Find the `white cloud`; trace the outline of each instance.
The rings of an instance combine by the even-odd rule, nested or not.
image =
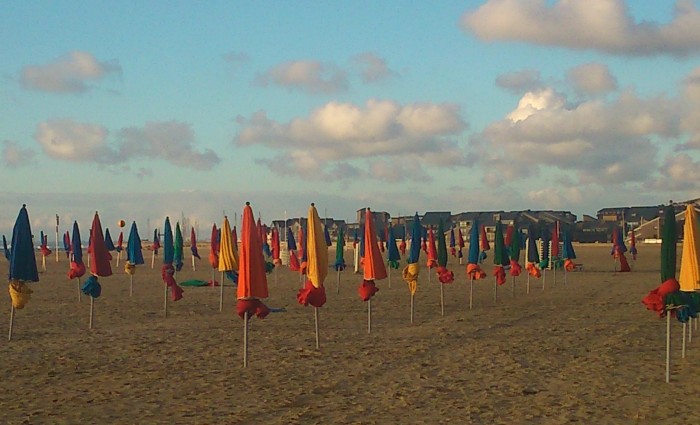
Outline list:
[[[370,83],[382,81],[397,75],[395,72],[389,69],[384,59],[371,52],[366,52],[352,57],[352,61],[361,68],[361,74],[362,78],[365,83]]]
[[[577,92],[587,95],[596,95],[608,93],[617,89],[617,81],[611,74],[607,66],[603,64],[595,63],[589,63],[570,69],[567,76],[569,81],[574,87]]]
[[[99,125],[80,123],[66,119],[57,119],[40,123],[37,127],[34,137],[42,148],[45,154],[52,158],[77,162],[87,162],[110,163],[114,162],[116,153],[107,146],[107,138],[108,132],[106,128]]]
[[[557,93],[551,88],[546,88],[535,92],[528,92],[520,99],[517,109],[508,114],[507,118],[514,122],[521,121],[526,119],[539,111],[546,110],[560,109],[564,107],[564,100],[563,96]]]
[[[100,62],[90,53],[81,51],[73,51],[47,64],[41,65],[32,65],[24,67],[21,72],[20,81],[25,88],[52,93],[81,93],[90,90],[89,82],[100,80],[110,74],[121,74],[121,68],[118,63]]]
[[[45,121],[38,125],[34,137],[42,148],[45,154],[52,158],[76,162],[93,162],[105,164],[120,164],[132,160],[156,159],[165,160],[173,164],[194,169],[207,169],[219,163],[221,159],[209,148],[201,152],[196,150],[194,133],[189,125],[175,121],[165,122],[148,122],[142,127],[130,127],[117,131],[117,141],[110,146],[108,139],[109,133],[105,127],[95,124],[81,123],[66,119]],[[149,173],[139,172],[142,177]]]
[[[174,121],[167,122],[146,122],[143,127],[135,127],[125,128],[119,131],[118,136],[120,156],[124,159],[145,158],[163,159],[173,164],[194,169],[205,170],[219,163],[220,159],[216,153],[210,149],[199,152],[195,146],[195,136],[191,127],[185,123]]]
[[[489,0],[477,9],[464,14],[461,19],[461,25],[464,30],[474,33],[478,38],[489,41],[519,41],[548,46],[556,46],[574,49],[592,49],[614,54],[636,56],[664,54],[683,56],[700,52],[700,15],[692,0],[680,0],[676,2],[673,20],[666,24],[650,22],[635,23],[628,10],[624,0],[562,0],[552,3],[545,0]]]
[[[241,128],[234,141],[239,146],[263,145],[273,149],[286,151],[288,160],[283,169],[289,173],[293,171],[302,176],[312,175],[335,162],[367,158],[392,158],[396,160],[408,159],[430,165],[464,165],[466,158],[455,137],[466,128],[458,107],[451,104],[412,104],[402,105],[388,100],[369,100],[363,108],[349,103],[331,102],[313,111],[305,118],[297,118],[287,123],[279,123],[268,118],[264,111],[253,114],[250,118],[238,117],[237,121]]]
[[[347,77],[345,71],[333,65],[310,60],[299,60],[278,64],[256,78],[256,83],[262,86],[277,85],[291,89],[295,89],[314,94],[322,94],[335,93],[347,89],[348,85]]]
[[[543,88],[543,84],[541,80],[540,71],[528,69],[520,71],[504,74],[497,77],[496,82],[497,85],[510,91],[519,94],[525,91],[535,91]]]
[[[668,192],[683,191],[697,191],[700,187],[700,181],[694,177],[700,168],[700,161],[695,161],[689,154],[682,153],[682,154],[667,156],[659,169],[659,176],[649,181],[647,186],[655,190]]]
[[[34,158],[36,154],[34,150],[27,148],[21,148],[20,145],[13,141],[7,140],[2,141],[2,161],[5,166],[12,168],[23,166],[29,164]]]

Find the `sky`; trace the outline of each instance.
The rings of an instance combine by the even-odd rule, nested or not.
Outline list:
[[[105,227],[115,227],[118,219],[138,222],[142,235],[168,217],[186,217],[206,229],[225,214],[237,220],[247,200],[264,222],[307,214],[308,204],[314,201],[321,215],[355,222],[357,209],[366,207],[396,215],[416,212],[554,209],[594,215],[601,207],[651,205],[700,197],[700,179],[693,178],[700,163],[700,1],[579,0],[501,0],[420,2],[360,0],[336,1],[7,1],[0,17],[0,203],[0,232],[9,234],[22,204],[27,204],[34,232],[53,230],[58,213],[62,232],[75,220],[86,227],[97,210]]]

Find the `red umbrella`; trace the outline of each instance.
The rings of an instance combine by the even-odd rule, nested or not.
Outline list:
[[[374,280],[380,280],[387,277],[387,272],[377,242],[376,230],[374,224],[371,211],[367,208],[365,214],[365,226],[363,242],[365,245],[365,256],[363,264],[364,272],[364,278],[358,290],[361,299],[368,302],[368,333],[371,333],[371,299],[378,290]]]
[[[458,251],[458,257],[460,261],[460,264],[462,264],[462,260],[463,256],[462,250],[465,246],[465,242],[462,234],[461,229],[457,228],[456,234]]]
[[[244,348],[243,365],[247,368],[248,326],[248,320],[250,316],[255,315],[261,319],[267,316],[271,310],[260,300],[269,297],[265,266],[260,235],[256,228],[252,209],[247,201],[243,211],[242,224],[242,235],[239,262],[239,269],[237,295],[237,313],[244,321]]]
[[[280,241],[279,232],[276,227],[273,227],[272,232],[272,252],[273,264],[276,266],[281,265],[280,252]]]
[[[431,227],[428,231],[428,235],[427,258],[427,268],[431,269],[437,266],[437,251],[435,239],[434,234]]]
[[[94,307],[94,300],[101,295],[101,286],[97,278],[100,277],[107,277],[112,275],[111,263],[110,262],[111,257],[105,244],[104,235],[98,213],[96,211],[92,224],[89,250],[92,254],[92,259],[90,267],[91,276],[86,280],[81,289],[83,293],[91,297],[89,328],[93,329]]]

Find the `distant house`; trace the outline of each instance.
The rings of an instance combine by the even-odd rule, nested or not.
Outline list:
[[[423,226],[436,229],[438,228],[440,221],[442,221],[445,230],[451,229],[452,225],[451,212],[447,211],[445,212],[426,212],[421,219],[421,222]]]

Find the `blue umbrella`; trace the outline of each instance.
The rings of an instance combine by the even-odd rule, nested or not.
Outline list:
[[[127,244],[127,259],[129,263],[133,265],[137,265],[144,264],[144,260],[142,252],[141,240],[138,231],[135,221],[132,223]]]
[[[387,243],[388,245],[388,263],[391,268],[398,269],[400,260],[400,255],[396,241],[394,230],[393,226],[390,226],[388,233],[389,234]]]
[[[116,249],[112,239],[108,228],[105,228],[105,247],[106,245],[108,251],[115,251]]]
[[[5,258],[9,261],[10,259],[10,250],[8,249],[7,242],[5,235],[3,235],[3,246]]]
[[[536,243],[536,238],[532,227],[530,225],[528,228],[528,237],[527,262],[539,265],[540,261],[540,258]]]
[[[38,273],[32,239],[31,226],[25,204],[20,211],[13,229],[13,233],[11,247],[9,278],[12,281],[22,281],[35,282],[39,281]]]
[[[332,244],[332,241],[329,232],[328,227],[324,222],[324,236],[326,244],[329,248]]]
[[[73,262],[80,264],[83,262],[83,256],[81,242],[81,238],[77,221],[74,221],[72,232],[71,246],[71,250],[73,254]]]
[[[23,205],[20,211],[14,226],[12,240],[12,247],[10,256],[9,275],[10,284],[9,289],[12,303],[10,319],[9,339],[11,340],[14,320],[14,314],[16,309],[22,309],[29,301],[32,291],[26,284],[26,282],[35,282],[39,281],[38,273],[34,251],[31,228],[26,205]]]
[[[414,216],[412,225],[411,230],[411,245],[409,251],[409,255],[407,261],[410,264],[416,263],[419,261],[420,251],[420,243],[422,235],[422,227],[417,212]]]
[[[163,245],[164,253],[163,264],[172,264],[174,260],[174,242],[172,228],[170,222],[169,217],[166,217],[164,228],[164,232]]]
[[[291,228],[287,228],[287,244],[288,250],[292,251],[296,251],[297,247],[295,239]]]

